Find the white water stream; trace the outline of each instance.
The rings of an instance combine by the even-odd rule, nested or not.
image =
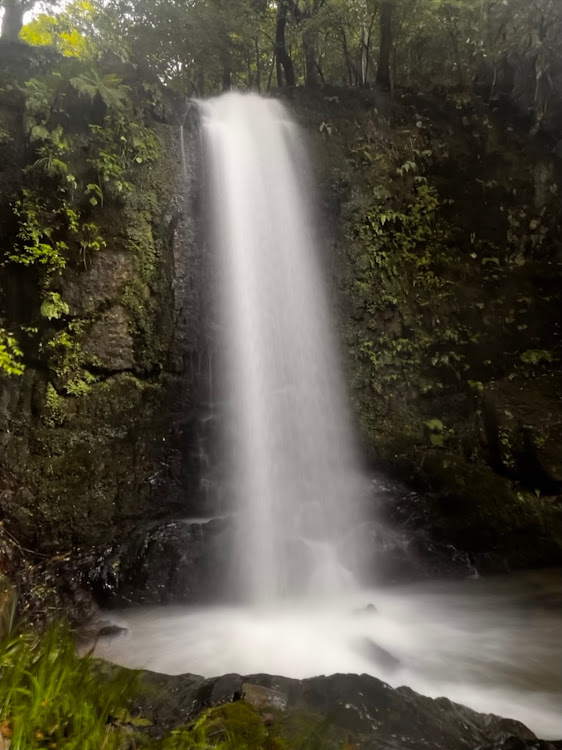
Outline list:
[[[231,406],[232,419],[228,429],[239,530],[233,557],[238,594],[245,600],[261,604],[295,592],[333,594],[353,586],[353,578],[338,559],[337,545],[358,520],[359,478],[338,360],[315,235],[312,206],[314,199],[306,167],[307,157],[300,132],[281,103],[253,95],[231,94],[201,103],[203,135],[210,209],[210,235],[217,278],[224,398]]]

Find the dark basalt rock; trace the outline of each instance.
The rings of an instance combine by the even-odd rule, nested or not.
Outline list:
[[[106,624],[101,624],[97,632],[97,637],[101,637],[105,638],[110,637],[123,636],[128,633],[128,629],[113,623],[108,623]]]
[[[78,562],[84,580],[101,606],[111,607],[142,604],[194,603],[229,598],[233,593],[231,552],[235,527],[229,518],[216,518],[205,522],[184,520],[148,524],[137,528],[122,542],[87,556]],[[387,519],[386,506],[395,509],[405,503],[410,510],[421,500],[416,494],[392,483],[384,485],[378,482],[375,488],[381,507],[378,518],[355,527],[341,541],[338,551],[341,562],[367,584],[403,582],[438,577],[467,577],[474,574],[475,569],[467,554],[446,543],[439,543],[429,537],[423,524],[413,528],[403,522],[401,513]],[[309,551],[306,545],[295,540],[288,549],[288,557],[304,565]],[[298,587],[298,571],[290,582]],[[366,614],[373,614],[372,605],[366,609]]]
[[[98,601],[107,606],[121,606],[129,604],[165,604],[173,602],[196,602],[208,600],[217,594],[217,581],[223,580],[226,564],[227,546],[224,542],[224,536],[227,532],[228,524],[225,519],[213,519],[207,522],[172,521],[160,524],[153,524],[135,531],[121,544],[110,547],[85,566],[85,576]]]
[[[336,738],[346,742],[358,750],[411,750],[416,747],[431,750],[547,750],[562,747],[562,742],[539,741],[530,730],[518,721],[478,713],[444,698],[433,699],[420,695],[405,686],[395,689],[372,676],[344,674],[299,680],[261,674],[245,677],[233,674],[207,680],[196,675],[168,676],[147,672],[143,678],[141,694],[134,708],[154,722],[148,732],[157,738],[193,718],[204,709],[241,699],[248,683],[259,691],[264,688],[283,695],[287,705],[281,715],[290,717],[300,712],[316,717],[324,730],[322,747],[328,748]]]
[[[379,476],[371,485],[370,504],[372,508],[372,518],[352,529],[342,540],[339,546],[340,560],[368,585],[406,582],[434,578],[467,578],[476,575],[477,571],[474,560],[468,551],[450,543],[434,528],[428,515],[432,499],[419,492],[415,491],[397,481]],[[501,558],[495,563],[501,567],[505,562]],[[510,568],[504,567],[504,572]]]

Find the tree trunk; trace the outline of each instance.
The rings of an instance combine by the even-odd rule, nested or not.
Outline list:
[[[230,91],[232,83],[231,78],[232,77],[230,63],[228,62],[223,62],[222,79],[222,88],[223,92]]]
[[[8,41],[17,41],[21,30],[23,26],[24,4],[19,0],[5,0],[1,3],[4,8],[4,15],[2,20],[1,37]]]
[[[346,33],[344,28],[340,28],[340,33],[342,48],[347,70],[347,78],[343,75],[342,82],[343,85],[353,85],[353,65],[350,54],[348,49]]]
[[[287,51],[285,37],[287,21],[288,4],[287,0],[278,0],[278,7],[276,27],[275,46],[277,74],[277,80],[280,87],[284,85],[290,86],[294,86],[296,82],[293,62]]]
[[[261,66],[261,61],[260,56],[259,43],[257,37],[254,40],[254,46],[256,66],[256,83],[257,91],[260,92],[262,84],[261,79],[261,73],[262,75]]]
[[[305,83],[309,86],[314,86],[318,84],[318,68],[316,58],[317,38],[315,33],[304,31],[302,36],[305,61]]]
[[[369,68],[368,45],[368,37],[366,27],[362,27],[360,35],[360,57],[361,63],[360,67],[361,73],[360,85],[363,87],[367,84]]]
[[[381,36],[379,58],[377,72],[375,81],[376,87],[383,91],[387,92],[391,90],[391,83],[390,68],[392,49],[392,26],[393,4],[390,0],[383,0],[380,12],[380,34]]]

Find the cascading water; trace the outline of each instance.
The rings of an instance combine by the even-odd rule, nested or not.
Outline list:
[[[306,154],[299,131],[280,102],[252,95],[230,94],[202,103],[202,123],[209,185],[211,236],[218,271],[226,395],[233,413],[230,435],[239,524],[235,554],[236,574],[243,597],[255,602],[271,601],[286,593],[332,593],[350,585],[352,578],[338,560],[338,543],[358,517],[357,469],[330,317],[314,235],[310,196],[306,174]]]

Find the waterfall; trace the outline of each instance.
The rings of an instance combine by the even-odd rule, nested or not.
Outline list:
[[[331,594],[350,588],[354,579],[340,560],[346,536],[358,521],[358,469],[331,317],[315,235],[312,187],[303,137],[280,101],[232,93],[201,103],[210,240],[216,267],[220,349],[225,354],[222,365],[224,397],[231,410],[228,439],[238,523],[233,563],[239,594],[246,600],[263,603],[294,594]]]

